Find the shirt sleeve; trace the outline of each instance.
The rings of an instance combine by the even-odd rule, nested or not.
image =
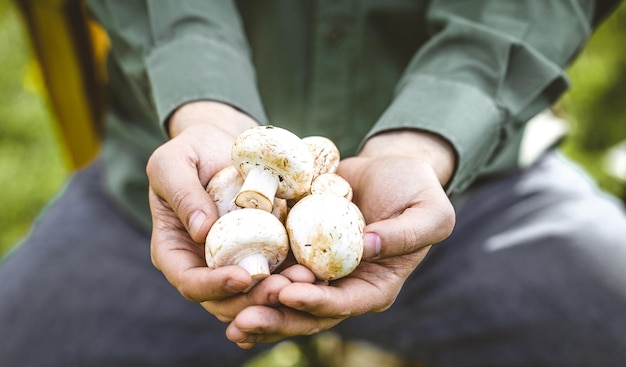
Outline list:
[[[457,153],[457,165],[454,176],[446,188],[449,194],[463,191],[488,165],[506,144],[510,144],[530,117],[548,107],[569,87],[564,69],[591,33],[594,6],[592,1],[551,1],[485,0],[477,1],[455,0],[434,0],[427,13],[427,21],[432,35],[427,42],[414,56],[397,86],[394,99],[367,137],[386,130],[405,128],[423,129],[441,135],[450,141]]]
[[[167,1],[150,0],[140,1],[94,0],[88,3],[90,12],[106,30],[112,45],[110,55],[121,68],[133,90],[129,91],[155,112],[163,129],[172,112],[184,103],[196,100],[215,100],[229,104],[243,111],[263,124],[267,120],[257,88],[251,54],[237,9],[232,1],[207,1],[201,0]]]

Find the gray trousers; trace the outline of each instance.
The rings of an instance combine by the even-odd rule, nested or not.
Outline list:
[[[428,366],[569,366],[624,366],[626,362],[626,216],[622,205],[598,192],[585,175],[558,154],[550,154],[528,170],[490,181],[475,189],[457,212],[457,225],[450,238],[434,247],[406,284],[396,302],[387,312],[348,319],[334,329],[344,337],[372,342],[385,349]],[[263,347],[243,352],[224,337],[225,326],[195,303],[185,301],[150,263],[149,236],[125,220],[101,187],[102,166],[95,164],[75,175],[65,190],[43,214],[25,241],[0,264],[0,366],[238,366]]]

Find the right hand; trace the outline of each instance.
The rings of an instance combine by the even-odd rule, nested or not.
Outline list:
[[[204,189],[213,175],[231,163],[231,147],[241,132],[258,124],[247,115],[227,105],[215,102],[202,101],[188,104],[176,111],[170,120],[169,131],[172,138],[156,150],[149,159],[147,170],[150,185],[149,198],[153,224],[151,243],[152,263],[186,299],[201,303],[204,308],[222,322],[231,322],[240,311],[250,306],[278,306],[278,292],[285,286],[294,282],[314,283],[315,276],[302,266],[293,266],[279,274],[273,274],[258,284],[248,293],[240,293],[253,283],[247,271],[238,266],[228,266],[212,269],[206,266],[204,245],[209,229],[218,218],[217,208]]]
[[[151,243],[151,256],[155,267],[163,272],[168,281],[187,299],[199,302],[220,299],[239,293],[251,284],[251,278],[243,268],[233,266],[211,269],[205,265],[204,242],[210,228],[218,217],[215,205],[205,190],[207,183],[214,174],[231,163],[230,154],[232,144],[241,132],[258,124],[252,118],[230,106],[216,102],[202,101],[185,105],[176,111],[170,120],[169,131],[172,138],[156,150],[150,158],[146,169],[149,181],[149,199],[153,225]]]

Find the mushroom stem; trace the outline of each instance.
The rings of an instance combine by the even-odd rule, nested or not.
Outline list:
[[[260,168],[255,168],[250,170],[246,178],[240,191],[235,200],[236,205],[243,208],[255,208],[264,210],[268,212],[272,212],[274,198],[278,187],[278,180],[267,170]]]
[[[269,276],[270,272],[267,258],[263,254],[259,253],[255,253],[242,258],[237,264],[247,270],[255,283]]]

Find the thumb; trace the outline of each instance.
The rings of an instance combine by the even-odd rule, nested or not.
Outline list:
[[[179,159],[172,158],[163,146],[154,152],[149,161],[146,170],[150,183],[150,187],[156,195],[151,197],[151,208],[154,221],[167,220],[173,216],[160,212],[164,210],[172,210],[195,242],[203,243],[213,222],[217,219],[217,213],[215,205],[205,189],[206,184],[200,181],[198,170],[190,155],[178,155]],[[161,203],[153,203],[156,199]]]
[[[368,260],[376,260],[413,253],[424,247],[441,242],[451,234],[455,223],[455,216],[454,209],[446,197],[444,201],[434,205],[418,206],[408,208],[396,217],[375,222],[366,226],[364,230],[364,246],[363,259]]]

